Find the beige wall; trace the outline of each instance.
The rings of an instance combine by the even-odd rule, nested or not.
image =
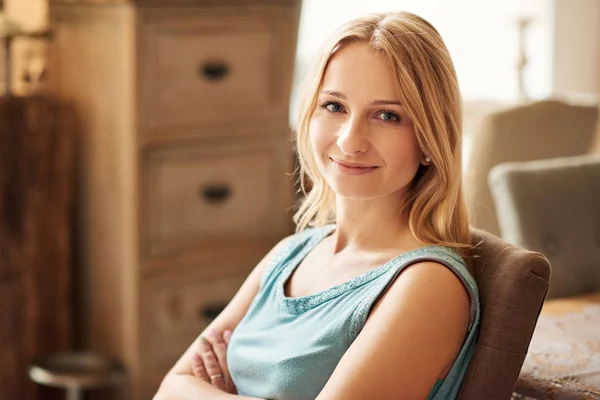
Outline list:
[[[577,93],[600,94],[600,0],[554,0],[555,4],[554,12],[553,80],[552,85],[554,94],[562,94]]]

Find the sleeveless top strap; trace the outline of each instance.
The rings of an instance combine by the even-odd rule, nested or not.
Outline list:
[[[312,227],[306,229],[291,236],[287,242],[279,251],[275,253],[265,269],[261,278],[259,290],[262,290],[265,285],[278,277],[289,261],[297,257],[306,249],[312,247],[306,245],[313,240],[319,240],[323,234],[327,234],[328,229],[323,229],[323,227]]]
[[[479,319],[479,298],[477,286],[473,278],[469,272],[464,261],[460,255],[450,248],[438,246],[427,246],[415,251],[407,252],[405,257],[401,256],[395,260],[395,265],[383,276],[379,280],[374,286],[370,294],[364,298],[352,314],[349,327],[348,338],[350,344],[354,341],[362,329],[367,319],[369,312],[374,304],[386,291],[393,283],[398,275],[407,267],[419,262],[432,261],[442,264],[451,269],[457,277],[461,280],[467,291],[469,296],[470,318],[469,333]]]

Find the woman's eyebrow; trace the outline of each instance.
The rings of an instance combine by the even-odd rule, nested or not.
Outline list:
[[[376,100],[369,103],[372,105],[388,105],[390,104],[402,106],[402,104],[400,101],[396,100]]]
[[[377,106],[384,105],[390,105],[390,104],[402,106],[401,102],[397,100],[375,100],[368,103],[371,105]],[[327,94],[344,100],[348,99],[346,97],[343,93],[337,91],[331,90],[323,90],[318,94]]]
[[[326,94],[346,100],[346,96],[343,93],[331,90],[323,90],[318,94]]]

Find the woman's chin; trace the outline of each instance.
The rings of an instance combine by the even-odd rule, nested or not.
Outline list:
[[[357,187],[358,185],[339,184],[329,185],[337,197],[352,200],[358,201],[369,200],[381,196],[377,192],[364,187],[364,185],[361,187]]]

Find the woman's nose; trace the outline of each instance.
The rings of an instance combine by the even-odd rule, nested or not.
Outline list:
[[[366,152],[369,144],[364,131],[365,127],[363,126],[358,118],[353,118],[348,120],[340,129],[336,143],[343,153],[350,155],[353,154]]]

